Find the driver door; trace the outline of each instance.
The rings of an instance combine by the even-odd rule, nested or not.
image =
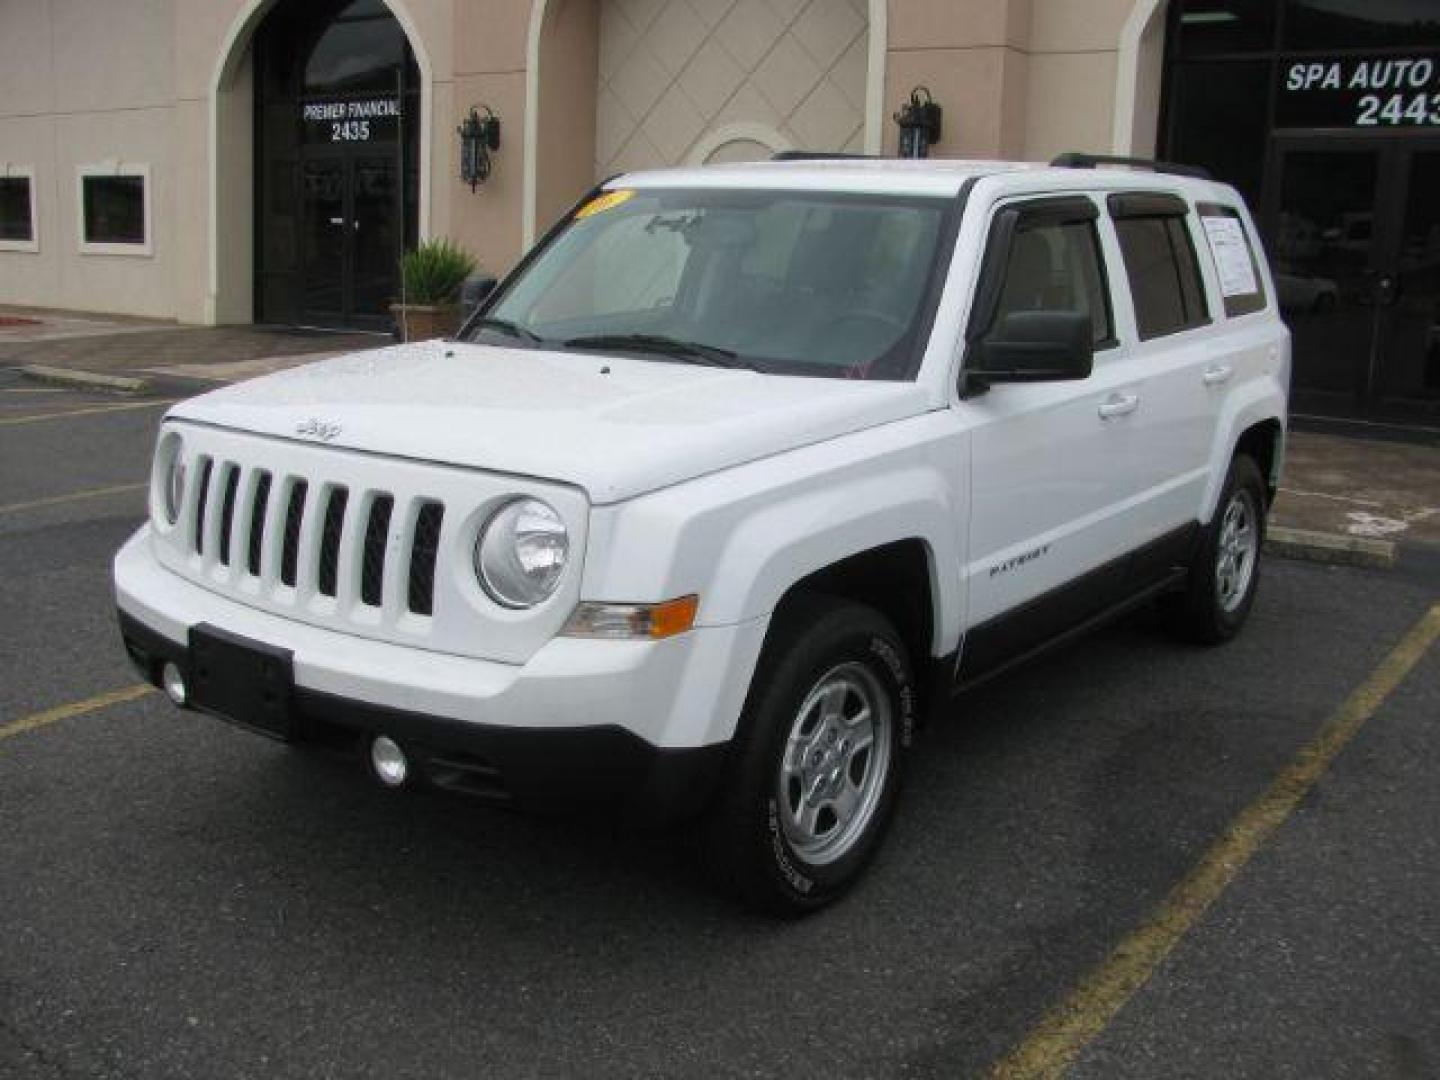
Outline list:
[[[1090,316],[1095,357],[1092,375],[1080,381],[998,383],[959,402],[962,423],[972,431],[971,504],[968,552],[969,629],[962,644],[960,679],[969,682],[1014,660],[1103,609],[1123,588],[1127,567],[1127,503],[1137,486],[1129,477],[1143,451],[1133,419],[1140,406],[1141,385],[1120,357],[1095,201],[1085,195],[1016,200],[996,207],[977,296],[975,319],[993,308],[992,326],[1016,311],[1072,311]]]

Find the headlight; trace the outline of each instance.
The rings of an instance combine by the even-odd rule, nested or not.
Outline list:
[[[474,551],[474,569],[486,592],[502,606],[517,609],[533,607],[554,594],[568,561],[569,539],[564,524],[557,512],[545,503],[535,499],[521,498],[508,503],[495,513],[480,533]]]
[[[157,465],[158,492],[161,509],[167,522],[172,525],[177,524],[183,504],[185,490],[186,470],[183,453],[183,443],[180,436],[172,433],[164,437],[159,448]]]

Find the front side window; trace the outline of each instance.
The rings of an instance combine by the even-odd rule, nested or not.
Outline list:
[[[1195,250],[1183,216],[1176,213],[1147,214],[1112,210],[1135,311],[1139,336],[1143,341],[1203,325],[1209,321]]]
[[[89,245],[129,245],[142,246],[147,243],[146,220],[146,181],[143,175],[85,175],[81,181],[83,243]]]
[[[1025,311],[1076,311],[1091,317],[1092,342],[1098,346],[1112,339],[1111,319],[1096,231],[1092,220],[1022,224],[1012,239],[993,325],[999,326],[1009,313]]]
[[[529,340],[560,348],[613,347],[623,352],[626,339],[656,359],[667,359],[663,343],[682,343],[704,351],[677,349],[667,358],[736,364],[772,373],[891,380],[914,378],[932,309],[943,236],[948,235],[953,199],[740,190],[609,191],[581,209],[517,276],[467,333],[473,339]]]

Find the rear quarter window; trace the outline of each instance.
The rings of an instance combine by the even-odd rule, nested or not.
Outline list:
[[[1197,207],[1216,271],[1226,316],[1234,317],[1263,310],[1267,304],[1261,272],[1254,245],[1239,213],[1235,208],[1219,204],[1201,204]]]

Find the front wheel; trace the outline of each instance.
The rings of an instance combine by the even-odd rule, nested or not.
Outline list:
[[[845,601],[805,597],[791,603],[777,618],[748,699],[725,787],[707,821],[707,845],[711,866],[723,884],[751,906],[782,914],[802,914],[828,904],[853,884],[876,849],[893,810],[913,726],[914,691],[904,645],[888,620],[871,608]]]
[[[1241,629],[1253,604],[1259,582],[1261,549],[1264,537],[1266,498],[1265,482],[1252,458],[1242,454],[1233,459],[1214,517],[1205,529],[1199,551],[1190,569],[1184,592],[1166,599],[1165,614],[1170,627],[1182,637],[1204,644],[1216,644],[1229,640]]]

